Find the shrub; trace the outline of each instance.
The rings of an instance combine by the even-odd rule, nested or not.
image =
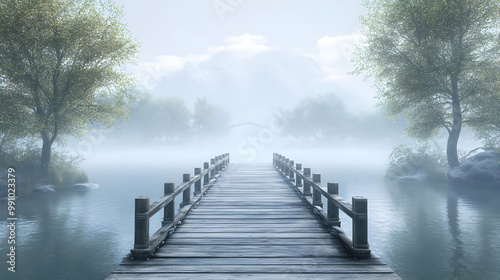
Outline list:
[[[389,156],[388,166],[386,172],[386,177],[391,178],[396,178],[404,176],[409,176],[419,174],[423,174],[427,179],[434,180],[440,180],[445,178],[446,166],[446,158],[441,147],[435,143],[431,145],[428,143],[423,143],[415,147],[411,147],[406,145],[400,145],[395,147]]]
[[[73,157],[58,151],[53,151],[51,158],[51,167],[49,171],[49,179],[43,180],[39,170],[41,155],[41,148],[33,141],[28,140],[19,141],[10,149],[2,151],[0,159],[0,170],[4,170],[13,166],[16,170],[16,194],[21,196],[29,194],[37,184],[50,184],[56,187],[62,187],[76,183],[83,183],[88,181],[87,175],[83,171],[78,168],[78,164],[81,159],[77,157]],[[0,179],[0,195],[3,197],[7,189],[7,181]]]

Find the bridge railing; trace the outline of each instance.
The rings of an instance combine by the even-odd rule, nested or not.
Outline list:
[[[164,183],[164,195],[154,202],[150,204],[149,197],[142,196],[135,198],[135,224],[134,247],[131,251],[132,258],[141,259],[149,258],[165,239],[169,233],[173,231],[177,225],[199,201],[207,190],[213,185],[220,174],[230,162],[229,152],[212,158],[210,162],[204,162],[204,169],[199,168],[195,168],[193,177],[188,173],[183,175],[183,183],[175,187],[175,183]],[[164,215],[161,228],[156,231],[151,237],[149,233],[150,223],[150,218],[163,209]],[[175,207],[175,198],[182,193],[183,200],[177,214]],[[191,197],[192,186],[194,183],[194,188],[193,197]]]
[[[360,196],[352,196],[352,205],[338,195],[338,183],[327,183],[327,189],[321,183],[321,174],[315,173],[311,174],[311,168],[302,168],[302,163],[296,163],[280,154],[274,152],[273,157],[273,164],[281,173],[285,180],[286,180],[300,191],[308,203],[317,210],[324,222],[335,231],[343,244],[355,257],[362,258],[370,258],[370,252],[368,240],[367,199]],[[352,240],[348,238],[340,226],[341,224],[339,217],[339,209],[346,214],[352,219]],[[323,206],[322,199],[323,195],[328,201],[326,212]]]

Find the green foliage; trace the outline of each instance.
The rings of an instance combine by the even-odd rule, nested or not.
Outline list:
[[[219,133],[225,129],[226,129],[229,122],[229,117],[226,112],[216,106],[209,103],[206,98],[197,98],[194,105],[193,122],[193,127],[198,133],[206,135],[207,134],[214,134]]]
[[[136,103],[131,110],[131,117],[120,124],[120,129],[116,132],[120,136],[139,136],[143,139],[154,139],[163,138],[171,140],[184,135],[190,130],[190,124],[191,114],[182,99],[175,97],[153,97],[148,95]]]
[[[0,159],[0,169],[6,169],[10,167],[14,167],[16,171],[16,185],[17,193],[21,195],[28,195],[37,184],[47,183],[46,180],[56,187],[64,187],[72,184],[89,182],[87,176],[78,166],[80,159],[57,151],[53,153],[52,160],[52,165],[49,171],[49,178],[44,180],[39,168],[40,157],[41,158],[39,145],[32,140],[19,140],[10,148],[5,150]],[[0,181],[0,194],[6,191],[6,182]]]
[[[362,73],[375,78],[380,103],[392,117],[405,116],[410,122],[408,134],[418,139],[428,139],[433,136],[441,129],[446,129],[449,134],[447,153],[450,166],[458,164],[456,144],[463,124],[480,131],[494,121],[498,122],[498,115],[490,114],[486,116],[480,113],[496,110],[500,96],[500,14],[500,2],[496,0],[464,0],[446,1],[424,0],[381,0],[379,1],[364,1],[369,10],[367,15],[362,17],[363,33],[366,38],[365,44],[359,47],[355,55],[356,73]],[[492,104],[488,100],[496,100]]]
[[[56,0],[37,1],[29,0],[5,0],[0,3],[0,67],[1,101],[9,101],[0,103],[0,111],[9,113],[1,114],[2,133],[9,133],[13,130],[24,136],[38,134],[44,145],[41,162],[42,167],[47,173],[51,146],[59,136],[84,134],[87,123],[101,123],[109,126],[117,119],[123,119],[128,113],[128,103],[135,98],[128,89],[132,82],[131,77],[125,73],[124,67],[134,60],[139,45],[131,37],[125,25],[121,21],[121,11],[111,2],[92,1]],[[7,128],[6,123],[17,124]]]
[[[386,174],[387,178],[396,178],[404,176],[409,176],[419,174],[424,174],[429,180],[439,180],[445,178],[444,174],[445,174],[444,168],[446,167],[446,157],[442,151],[443,149],[435,143],[431,145],[428,143],[423,143],[417,146],[413,147],[405,145],[401,145],[394,147],[390,155]]]
[[[319,94],[321,95],[307,97],[300,101],[298,105],[290,111],[290,118],[284,130],[284,133],[294,137],[319,140],[318,139],[347,141],[360,140],[379,138],[385,139],[390,138],[396,138],[402,135],[403,129],[400,123],[396,123],[384,117],[381,112],[364,112],[356,115],[346,110],[343,102],[339,97],[332,93]]]
[[[285,128],[285,132],[295,136],[299,136],[308,138],[312,137],[319,138],[336,135],[340,137],[346,136],[341,132],[345,132],[351,123],[352,119],[350,115],[346,112],[344,104],[342,100],[332,93],[326,93],[315,96],[307,97],[300,101],[298,105],[291,111],[291,117],[287,127]]]

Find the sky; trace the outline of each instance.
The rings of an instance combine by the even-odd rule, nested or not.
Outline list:
[[[165,1],[141,0],[115,0],[116,4],[123,7],[124,15],[123,20],[127,25],[133,37],[141,43],[137,64],[127,69],[137,75],[140,86],[155,96],[174,96],[183,98],[189,107],[199,98],[206,97],[209,103],[218,104],[231,115],[231,122],[236,124],[246,122],[265,123],[273,111],[292,108],[304,97],[329,92],[335,93],[343,99],[348,109],[354,112],[373,110],[376,100],[371,81],[364,81],[364,77],[347,74],[353,70],[351,59],[356,43],[362,42],[358,17],[367,11],[358,1],[335,1],[318,0],[314,1],[282,0],[175,0]]]

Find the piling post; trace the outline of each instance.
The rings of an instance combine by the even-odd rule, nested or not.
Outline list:
[[[313,205],[316,206],[323,207],[323,205],[321,197],[321,193],[317,188],[313,188]],[[314,174],[313,175],[313,183],[316,183],[317,187],[319,187],[321,182],[321,174],[316,173]]]
[[[303,194],[304,196],[308,196],[312,195],[311,190],[310,184],[308,180],[304,180],[303,187]],[[310,179],[311,173],[311,168],[304,168],[304,172],[303,174],[306,178]]]
[[[358,215],[353,220],[352,230],[353,238],[353,247],[356,249],[369,249],[368,239],[368,235],[367,204],[367,199],[363,197],[359,196],[353,196],[352,199],[352,210]]]
[[[194,195],[196,195],[200,193],[201,193],[201,178],[200,178],[195,182],[195,186]],[[194,171],[194,175],[195,177],[200,174],[201,174],[201,168],[195,168]]]
[[[191,204],[191,185],[189,185],[183,192],[183,200],[180,206],[181,208],[187,205]],[[190,174],[188,173],[184,174],[183,175],[183,183],[189,182],[190,180]]]
[[[134,245],[134,249],[149,249],[150,244],[149,237],[149,220],[148,213],[150,204],[149,203],[149,197],[142,196],[135,198],[135,226]]]
[[[294,176],[295,174],[293,170],[292,169],[294,166],[294,160],[290,160],[289,164],[291,168],[289,168],[289,177],[290,181],[294,181],[295,176]]]
[[[285,158],[284,161],[285,162],[284,167],[284,175],[287,179],[289,176],[289,171],[290,173],[288,166],[289,162],[289,158]]]
[[[215,170],[215,174],[219,174],[220,171],[219,158],[220,160],[219,156],[215,156],[215,165],[216,163]]]
[[[215,177],[215,166],[210,172],[210,177],[211,179]],[[210,161],[211,165],[214,165],[215,163],[215,158],[212,158]]]
[[[164,226],[173,222],[175,217],[175,198],[173,198],[172,201],[167,204],[164,208],[164,217],[162,222],[162,226]],[[175,188],[175,184],[173,183],[165,183],[164,186],[164,195],[170,195],[174,193]]]
[[[203,184],[204,186],[209,184],[210,179],[209,178],[209,172],[207,172],[204,176]],[[203,166],[204,170],[207,170],[209,167],[209,162],[204,162]]]
[[[341,224],[339,216],[339,208],[329,199],[328,198],[327,211],[327,216],[328,222],[330,226],[336,226],[340,227],[342,225]],[[327,190],[330,195],[338,195],[339,191],[339,188],[338,183],[327,183]]]
[[[302,179],[298,174],[296,177],[296,185],[295,183],[296,188],[301,188],[302,186]],[[296,169],[299,173],[302,169],[302,165],[301,163],[297,163],[296,165]]]

